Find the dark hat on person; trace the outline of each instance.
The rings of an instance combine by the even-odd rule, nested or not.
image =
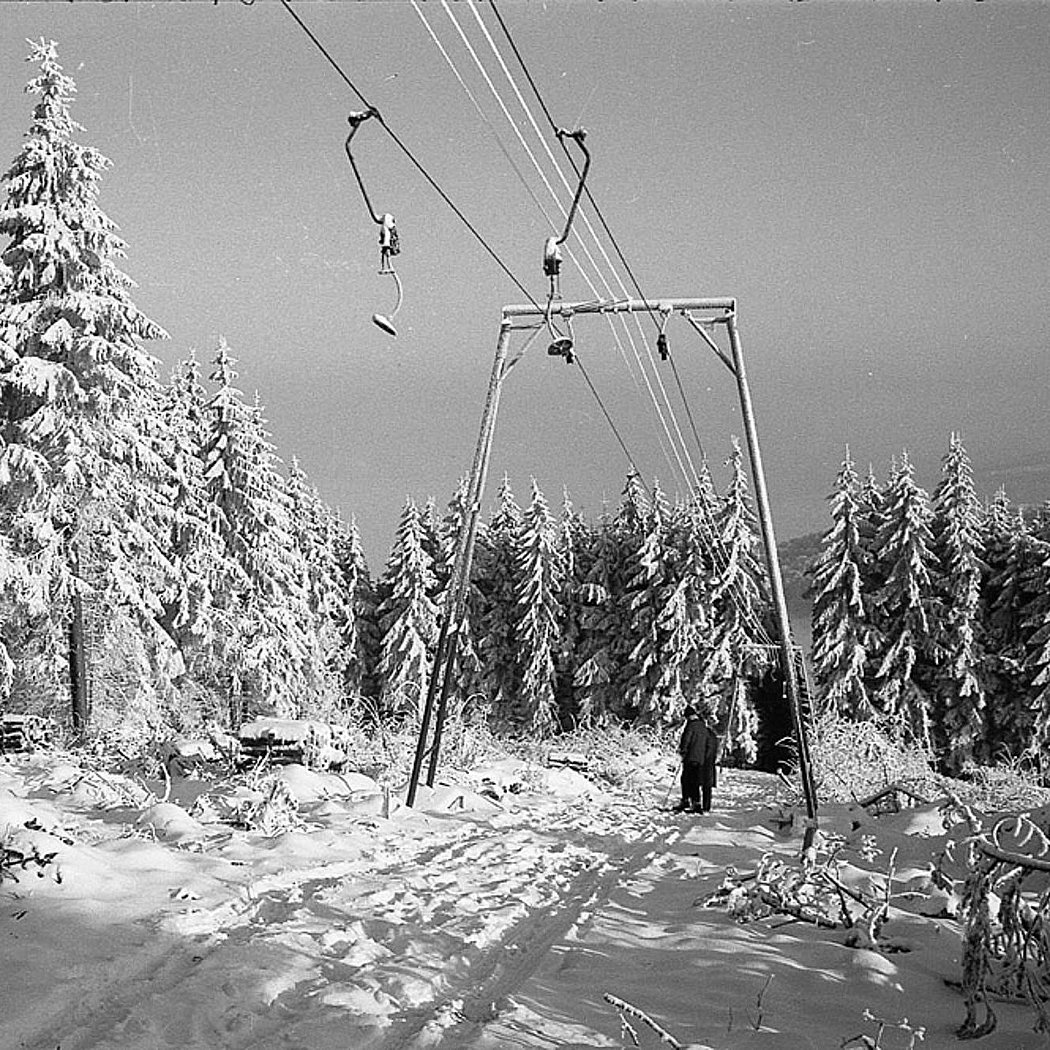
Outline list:
[[[683,711],[683,718],[689,718],[697,715],[697,711],[695,707],[691,704],[687,704]]]

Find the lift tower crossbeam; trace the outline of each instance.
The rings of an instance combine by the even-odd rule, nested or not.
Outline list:
[[[801,702],[798,673],[753,406],[737,324],[737,302],[733,297],[710,297],[645,300],[629,298],[573,302],[553,301],[544,308],[534,305],[504,305],[496,353],[468,490],[469,511],[457,549],[452,575],[454,593],[447,602],[437,652],[422,717],[415,759],[406,800],[411,807],[415,799],[423,758],[430,750],[429,784],[433,785],[453,665],[458,655],[459,632],[469,580],[484,479],[493,438],[500,388],[506,373],[507,342],[511,329],[535,325],[514,325],[514,320],[541,321],[555,315],[566,319],[582,315],[619,313],[682,314],[734,375],[740,401],[777,630],[781,669],[794,730],[801,783],[807,814],[803,850],[810,850],[817,825],[817,802],[812,773],[807,728]],[[730,351],[727,355],[705,328],[723,324],[727,330]],[[438,692],[440,696],[433,742],[427,749],[429,726]],[[694,312],[709,315],[696,319]]]

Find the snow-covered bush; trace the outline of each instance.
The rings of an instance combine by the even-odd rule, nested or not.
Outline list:
[[[931,755],[918,745],[901,742],[886,725],[876,720],[858,722],[841,718],[833,712],[826,712],[814,724],[810,745],[810,754],[818,797],[825,802],[847,802],[865,798],[892,784],[900,784],[929,797],[939,793],[942,778],[934,772]]]

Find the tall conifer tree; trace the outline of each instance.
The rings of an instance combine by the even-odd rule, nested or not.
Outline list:
[[[226,591],[216,596],[226,616],[240,627],[227,640],[226,653],[231,722],[236,726],[249,715],[254,703],[260,712],[275,711],[285,716],[302,714],[304,702],[315,699],[324,687],[324,661],[308,608],[306,571],[294,537],[288,489],[258,403],[248,406],[236,386],[235,360],[224,339],[219,341],[210,378],[218,387],[207,405],[208,436],[205,448],[205,483],[214,527],[237,574],[225,582]]]
[[[931,625],[937,621],[937,561],[932,546],[932,511],[928,494],[914,481],[914,469],[905,451],[887,487],[882,525],[875,541],[881,553],[885,582],[875,597],[875,606],[884,635],[883,648],[879,655],[877,704],[884,713],[896,720],[905,733],[931,750],[933,745],[931,730],[931,696],[936,658]]]
[[[623,561],[616,531],[607,515],[603,515],[593,536],[586,568],[576,560],[583,577],[576,594],[580,627],[577,644],[576,667],[573,677],[573,695],[579,719],[585,725],[600,724],[612,714],[623,713],[617,706],[621,695],[616,686],[618,663],[621,616],[620,607]]]
[[[392,551],[384,574],[383,589],[385,596],[379,608],[382,641],[379,671],[381,677],[383,706],[388,711],[419,720],[428,688],[432,655],[437,633],[437,610],[431,597],[434,585],[432,561],[425,548],[425,534],[420,513],[414,502],[408,499],[403,510]]]
[[[561,556],[557,544],[556,526],[543,493],[533,478],[531,503],[524,514],[516,556],[517,594],[517,633],[519,653],[521,710],[524,722],[533,732],[542,736],[548,735],[558,728],[557,675],[562,609],[561,598],[564,574]]]
[[[861,545],[859,493],[860,483],[847,447],[830,501],[833,525],[823,537],[822,550],[812,568],[814,600],[812,615],[813,639],[812,648],[816,682],[826,707],[847,718],[870,718],[874,713],[865,679],[865,670],[871,635],[863,593],[864,571],[868,555]]]
[[[350,522],[338,539],[338,557],[343,580],[343,591],[348,601],[347,614],[343,624],[342,637],[345,664],[344,673],[345,690],[350,700],[376,696],[378,689],[376,679],[381,641],[378,614],[378,600],[366,559],[355,518]]]
[[[574,508],[568,490],[564,488],[561,511],[557,524],[557,544],[562,567],[562,591],[560,597],[562,608],[562,624],[557,666],[559,711],[566,722],[578,718],[573,689],[573,681],[580,665],[584,630],[581,588],[593,558],[594,535],[592,529]]]
[[[508,477],[504,476],[496,496],[496,510],[479,540],[478,551],[478,581],[482,596],[480,649],[485,678],[485,692],[501,717],[512,718],[516,707],[520,680],[517,653],[517,578],[516,562],[522,523],[522,512],[514,497]]]
[[[711,587],[713,637],[705,675],[706,683],[722,692],[722,701],[716,717],[724,727],[725,753],[742,762],[753,762],[757,755],[758,739],[758,715],[746,684],[753,675],[769,667],[771,656],[767,650],[755,647],[766,638],[762,623],[768,612],[765,574],[758,559],[759,544],[740,444],[735,438],[727,464],[731,470],[730,480],[715,522],[717,533],[717,552]]]
[[[72,716],[75,729],[84,730],[88,719],[84,597],[132,615],[148,645],[153,644],[151,618],[162,612],[159,598],[173,572],[158,542],[170,513],[170,472],[157,450],[165,442],[155,361],[140,344],[166,335],[136,308],[128,294],[134,283],[116,267],[125,251],[114,224],[98,207],[100,179],[110,162],[93,148],[79,145],[73,136],[84,129],[69,116],[76,86],[59,65],[55,43],[42,40],[32,44],[29,60],[40,68],[26,89],[38,97],[26,142],[2,180],[7,199],[0,208],[0,233],[8,237],[0,280],[0,481],[5,534],[42,574],[42,584],[68,633]]]
[[[652,504],[646,516],[640,544],[628,559],[627,596],[634,646],[628,655],[627,704],[633,716],[649,723],[668,723],[678,716],[677,706],[683,695],[682,667],[689,659],[693,651],[692,625],[689,618],[686,582],[681,571],[681,557],[669,535],[671,513],[658,483],[654,483]]]
[[[985,688],[981,677],[984,660],[981,597],[983,538],[983,509],[974,488],[971,463],[959,435],[953,432],[942,466],[942,476],[933,498],[935,548],[941,567],[942,595],[937,642],[944,659],[937,676],[935,715],[938,749],[945,767],[956,773],[981,753],[984,741]]]
[[[1021,610],[1024,639],[1024,668],[1028,699],[1023,719],[1033,730],[1027,747],[1043,756],[1050,755],[1050,542],[1046,525],[1037,518],[1026,542],[1021,584],[1027,594],[1027,600]]]

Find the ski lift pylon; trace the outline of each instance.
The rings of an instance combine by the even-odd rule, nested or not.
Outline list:
[[[348,117],[350,128],[345,144],[345,151],[355,176],[370,217],[379,227],[380,267],[378,273],[382,275],[390,274],[395,283],[397,294],[394,310],[388,316],[377,313],[372,315],[372,323],[391,336],[397,335],[393,320],[402,305],[403,291],[400,279],[391,262],[392,257],[400,253],[400,240],[394,217],[391,213],[378,214],[373,207],[351,149],[351,141],[362,123],[373,117],[382,120],[377,110],[373,106],[365,110],[351,112]]]

